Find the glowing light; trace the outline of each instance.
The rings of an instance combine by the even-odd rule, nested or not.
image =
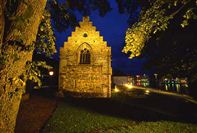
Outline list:
[[[120,91],[116,86],[114,90],[117,94],[117,92],[121,92]]]
[[[136,75],[137,78],[141,77],[139,76],[141,75]]]
[[[129,89],[133,88],[133,87],[132,83],[128,83],[130,84],[125,84],[125,88],[126,87]]]
[[[149,95],[150,91],[148,90],[146,90],[145,93],[147,95]]]
[[[54,75],[54,71],[49,71],[49,75],[52,76]]]
[[[154,75],[156,80],[158,78],[158,74],[156,73]]]

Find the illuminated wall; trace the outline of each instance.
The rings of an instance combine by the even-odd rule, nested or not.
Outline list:
[[[71,92],[75,93],[90,94],[87,96],[100,97],[111,97],[111,76],[112,72],[111,63],[111,47],[107,46],[107,42],[103,40],[103,38],[97,30],[96,32],[96,27],[92,25],[92,22],[90,22],[89,17],[84,17],[82,22],[78,23],[81,25],[77,27],[70,37],[68,37],[68,41],[64,43],[64,47],[60,48],[60,52],[59,85],[59,93],[66,92]]]

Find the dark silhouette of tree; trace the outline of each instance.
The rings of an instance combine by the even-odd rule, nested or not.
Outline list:
[[[52,17],[54,24],[55,29],[60,32],[65,31],[69,26],[74,27],[77,25],[78,25],[75,12],[76,10],[80,12],[83,16],[87,16],[91,14],[92,11],[97,10],[99,11],[99,15],[102,16],[107,15],[105,14],[111,10],[111,9],[110,5],[108,1],[109,0],[62,0],[61,2],[57,0],[54,0],[50,2],[51,7],[50,9]]]
[[[171,24],[167,30],[163,33],[161,33],[151,39],[150,40],[143,51],[143,56],[145,56],[149,58],[147,63],[145,66],[148,70],[153,69],[158,72],[161,76],[166,76],[167,74],[171,74],[174,76],[183,77],[181,78],[187,77],[189,81],[191,89],[195,89],[194,85],[195,86],[197,82],[197,59],[196,61],[197,55],[197,37],[196,39],[197,30],[195,22],[191,22],[189,26],[183,29],[178,25]]]

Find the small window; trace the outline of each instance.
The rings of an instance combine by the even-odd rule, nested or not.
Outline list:
[[[80,56],[80,64],[90,64],[90,54],[89,50],[85,49],[81,51]]]
[[[86,32],[85,34],[84,32],[83,37],[87,37],[88,36]]]

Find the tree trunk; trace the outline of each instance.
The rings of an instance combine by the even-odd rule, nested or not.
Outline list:
[[[22,95],[24,91],[25,83],[24,81],[20,80],[20,76],[25,72],[25,68],[26,62],[31,61],[33,52],[33,50],[27,50],[26,48],[31,45],[32,45],[35,40],[42,15],[44,9],[46,4],[46,0],[25,0],[20,3],[15,12],[13,17],[9,18],[10,22],[6,32],[3,37],[4,42],[1,49],[1,58],[4,61],[1,61],[0,74],[0,132],[5,133],[14,133],[15,124],[18,111]]]
[[[5,23],[4,15],[5,1],[4,0],[0,0],[0,50],[3,42],[4,29]],[[1,53],[1,49],[0,51]]]

